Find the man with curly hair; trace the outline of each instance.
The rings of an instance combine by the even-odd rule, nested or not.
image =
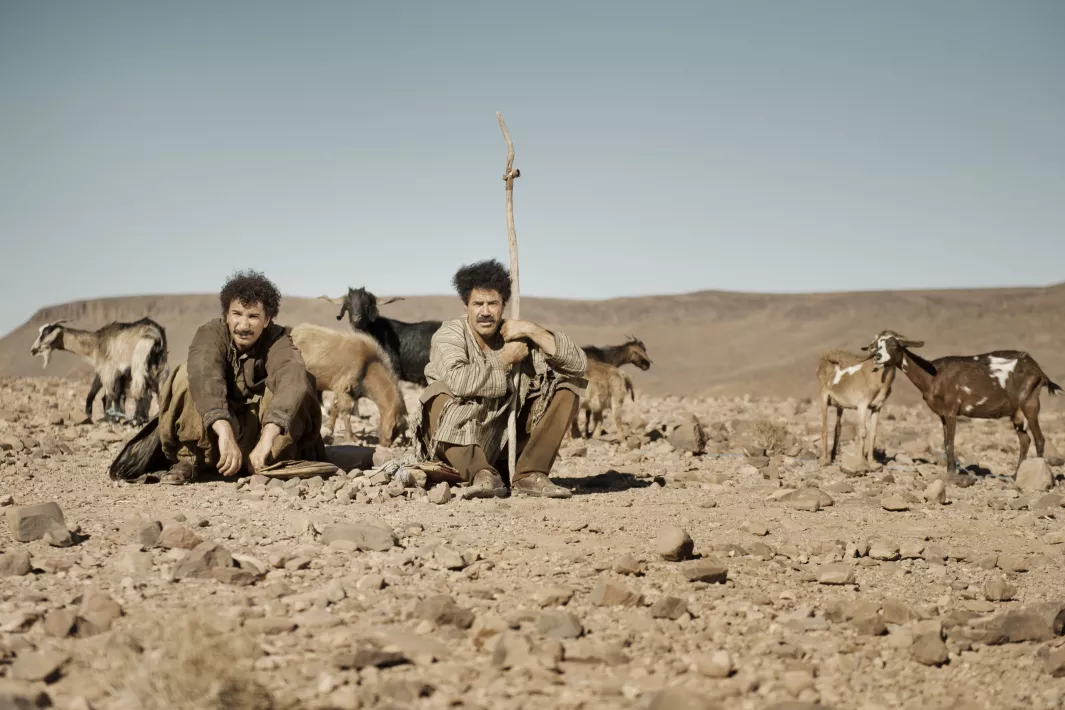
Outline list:
[[[548,330],[530,321],[502,319],[503,310],[512,293],[509,273],[497,260],[488,260],[461,267],[452,281],[466,308],[466,316],[443,323],[433,337],[429,362],[424,371],[428,384],[420,399],[421,411],[416,417],[415,447],[418,460],[447,463],[468,484],[467,497],[505,496],[507,492],[500,471],[507,463],[506,442],[509,407],[513,397],[513,371],[520,373],[517,395],[519,405],[516,470],[510,473],[510,490],[535,497],[568,498],[573,494],[567,489],[552,483],[548,476],[564,436],[575,417],[587,367],[586,353],[562,332]]]
[[[272,464],[287,460],[324,461],[326,452],[320,435],[321,413],[313,383],[301,355],[284,327],[275,323],[282,297],[274,284],[262,274],[251,270],[232,274],[220,292],[221,316],[199,327],[189,348],[187,361],[178,365],[161,388],[158,430],[162,452],[172,465],[159,481],[178,485],[188,483],[212,466],[225,476],[257,472]]]

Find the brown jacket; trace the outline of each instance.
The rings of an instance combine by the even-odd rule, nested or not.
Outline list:
[[[309,381],[303,358],[283,326],[271,322],[248,353],[238,354],[223,317],[208,322],[198,329],[190,345],[187,363],[190,392],[196,409],[202,416],[205,430],[220,419],[226,419],[235,425],[234,413],[257,403],[267,388],[273,394],[269,410],[262,419],[263,424],[274,423],[286,433],[301,400],[308,393]]]

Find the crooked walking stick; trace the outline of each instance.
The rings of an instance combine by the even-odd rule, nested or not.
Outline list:
[[[511,317],[516,320],[520,318],[520,293],[518,263],[518,252],[513,210],[513,181],[520,176],[520,171],[513,168],[514,148],[505,123],[500,112],[496,113],[508,150],[506,165],[503,177],[506,193],[506,212],[510,261],[510,275],[512,287],[511,308]],[[511,483],[515,474],[517,435],[516,425],[521,367],[516,366],[512,385],[514,389],[508,420],[508,463]]]

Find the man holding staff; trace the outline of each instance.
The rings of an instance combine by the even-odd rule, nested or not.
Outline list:
[[[429,363],[424,370],[428,384],[420,399],[421,412],[415,415],[415,454],[420,461],[445,462],[468,484],[467,497],[502,497],[508,493],[499,469],[507,469],[506,437],[508,413],[513,391],[514,367],[518,373],[516,469],[510,473],[510,490],[527,495],[554,498],[570,498],[572,492],[551,482],[548,477],[564,436],[576,415],[579,399],[586,385],[587,356],[565,333],[550,331],[527,320],[502,320],[503,309],[511,296],[510,273],[495,259],[460,267],[452,281],[467,310],[464,317],[445,322],[433,337]]]

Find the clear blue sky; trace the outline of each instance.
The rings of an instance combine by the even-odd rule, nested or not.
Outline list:
[[[795,291],[1048,284],[1065,280],[1065,2],[1040,2],[497,2],[3,2],[0,18],[0,333],[16,326],[42,305],[106,295],[215,291],[231,270],[249,266],[264,270],[287,294],[313,296],[363,284],[380,293],[446,293],[457,265],[491,255],[507,260],[502,172],[506,151],[494,114],[501,110],[517,147],[516,218],[525,295],[588,298],[700,290]]]

